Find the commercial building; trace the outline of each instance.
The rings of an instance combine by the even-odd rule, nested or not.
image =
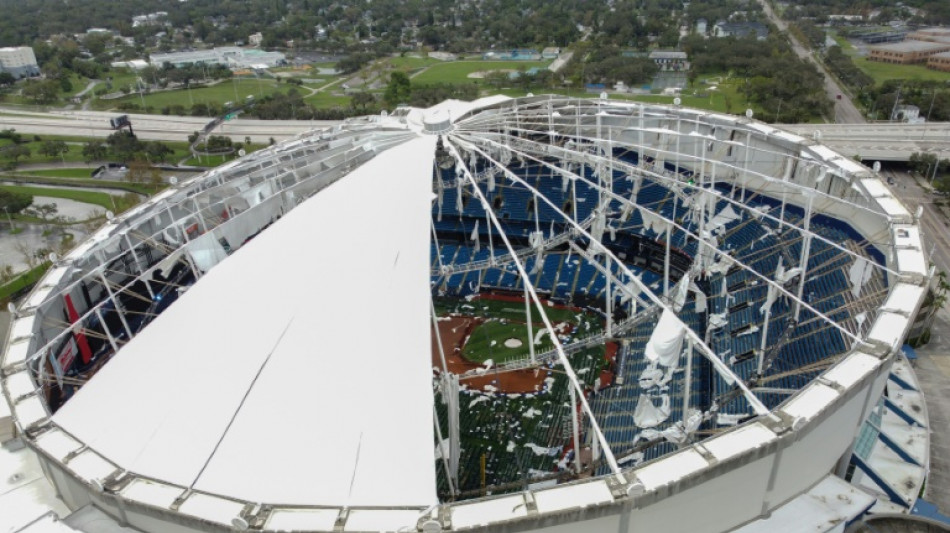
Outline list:
[[[484,53],[482,57],[485,60],[511,60],[534,61],[542,60],[542,54],[534,49],[511,49],[513,50],[500,51],[498,52],[492,51]]]
[[[279,52],[268,52],[255,49],[249,49],[237,47],[218,47],[213,49],[159,54],[152,54],[150,60],[151,65],[161,66],[167,63],[177,67],[193,64],[222,65],[232,68],[264,68],[273,67],[283,64],[286,60],[286,56]]]
[[[686,52],[681,51],[661,50],[652,50],[648,57],[658,66],[661,71],[683,71],[688,70],[689,66]]]
[[[734,36],[740,38],[751,36],[755,36],[757,40],[763,40],[767,37],[769,32],[767,27],[762,22],[731,22],[719,21],[714,26],[712,30],[713,36],[718,38]]]
[[[869,59],[873,61],[900,64],[910,64],[925,63],[930,56],[940,53],[950,51],[950,43],[943,43],[916,41],[907,41],[889,44],[879,46],[871,47]]]
[[[944,43],[950,43],[950,28],[935,27],[933,28],[929,28],[921,29],[907,35],[907,38],[911,40]]]
[[[31,47],[23,46],[21,47],[10,47],[0,48],[0,72],[8,72],[18,79],[31,76],[38,76],[40,72],[35,55]]]
[[[927,67],[931,69],[950,72],[950,52],[943,52],[929,56],[927,62]]]

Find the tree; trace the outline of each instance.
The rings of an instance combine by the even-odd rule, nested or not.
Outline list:
[[[46,203],[33,206],[23,211],[24,214],[37,217],[41,219],[46,227],[47,231],[49,231],[51,222],[53,221],[58,214],[58,208],[56,203]]]
[[[502,70],[492,70],[487,73],[484,78],[487,83],[496,88],[500,88],[509,83],[510,79],[508,73]]]
[[[935,154],[927,152],[913,152],[908,161],[910,168],[920,174],[924,174],[927,178],[934,169],[934,164],[936,164],[938,159]]]
[[[64,141],[58,140],[47,140],[43,141],[39,149],[40,153],[51,158],[59,157],[69,151],[69,146]]]
[[[121,130],[112,134],[107,138],[106,142],[109,146],[113,154],[119,159],[126,161],[131,160],[136,152],[141,151],[141,144],[129,131]]]
[[[950,160],[944,159],[937,161],[937,170],[932,172],[931,176],[933,180],[933,185],[935,189],[943,193],[950,193],[950,175],[947,174],[947,170],[950,169]]]
[[[60,88],[60,83],[55,79],[49,79],[45,80],[28,80],[22,90],[23,97],[38,104],[48,104],[57,101]]]
[[[358,112],[364,113],[368,113],[375,108],[377,102],[374,94],[368,92],[363,91],[353,94],[351,100],[351,107]]]
[[[17,239],[14,244],[14,249],[21,254],[28,269],[32,269],[38,265],[37,253],[25,240]]]
[[[28,207],[32,204],[33,198],[31,195],[4,190],[0,190],[0,209],[12,214],[13,213],[17,213]]]
[[[3,151],[3,155],[14,162],[18,162],[19,158],[24,157],[30,157],[32,151],[25,145],[19,144],[21,145],[14,145],[9,147]]]
[[[164,163],[168,156],[175,152],[162,142],[153,141],[145,144],[145,152],[150,159],[154,161],[158,161]]]
[[[383,100],[388,107],[394,107],[401,103],[408,103],[412,92],[411,83],[408,76],[405,72],[398,71],[391,73],[389,82],[384,93]]]
[[[82,154],[86,162],[99,161],[105,159],[107,152],[107,146],[102,141],[94,140],[85,143],[82,149]]]
[[[16,79],[11,73],[3,71],[5,72],[0,72],[0,86],[8,86],[13,85]]]
[[[161,183],[161,176],[158,170],[145,161],[137,159],[130,162],[126,178],[129,182],[136,183]]]

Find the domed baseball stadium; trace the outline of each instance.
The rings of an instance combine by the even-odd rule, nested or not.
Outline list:
[[[116,528],[153,532],[223,531],[775,531],[792,526],[827,532],[870,512],[899,512],[913,506],[929,468],[926,407],[900,350],[932,277],[916,219],[870,169],[815,142],[751,119],[670,106],[549,96],[498,97],[353,119],[327,130],[314,130],[179,183],[110,222],[54,265],[16,310],[2,362],[2,381],[14,432],[34,455],[66,511],[92,509]]]

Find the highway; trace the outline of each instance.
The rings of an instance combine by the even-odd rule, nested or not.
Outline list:
[[[940,122],[921,124],[915,124],[883,122],[879,123],[845,124],[776,124],[775,126],[808,138],[813,138],[816,131],[821,133],[820,142],[848,157],[859,156],[865,161],[907,161],[913,152],[933,152],[939,159],[950,159],[950,123]]]
[[[73,111],[29,112],[4,108],[0,112],[0,129],[14,128],[19,133],[46,135],[64,135],[84,137],[106,137],[114,132],[108,120],[121,114],[113,112]],[[329,127],[341,123],[337,121],[286,121],[246,119],[237,119],[222,123],[213,134],[230,136],[233,140],[243,142],[245,137],[250,137],[252,142],[267,144],[272,137],[279,142],[309,129]],[[158,115],[128,114],[137,138],[145,140],[180,141],[185,142],[190,134],[203,129],[212,119],[208,117],[187,117]]]
[[[950,123],[911,124],[882,122],[855,124],[779,124],[775,126],[808,138],[813,138],[816,131],[821,132],[821,142],[847,157],[859,156],[865,161],[907,161],[913,152],[928,152],[936,154],[940,159],[950,159]],[[85,111],[27,112],[0,108],[0,129],[13,127],[20,133],[44,135],[66,135],[86,137],[105,137],[113,133],[108,121],[118,113]],[[249,136],[253,142],[267,144],[271,138],[281,141],[313,128],[325,128],[341,123],[337,121],[282,121],[239,118],[222,124],[212,132],[217,135],[227,135],[239,143]],[[206,117],[195,117],[129,114],[136,135],[143,140],[185,141],[192,132],[202,130],[211,119]]]

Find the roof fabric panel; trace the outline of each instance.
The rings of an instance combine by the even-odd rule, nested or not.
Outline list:
[[[54,418],[61,426],[127,470],[166,481],[249,501],[302,505],[427,506],[437,502],[433,447],[429,298],[429,235],[434,137],[419,137],[384,152],[308,200],[215,267],[115,356]],[[401,489],[390,490],[394,480]]]

